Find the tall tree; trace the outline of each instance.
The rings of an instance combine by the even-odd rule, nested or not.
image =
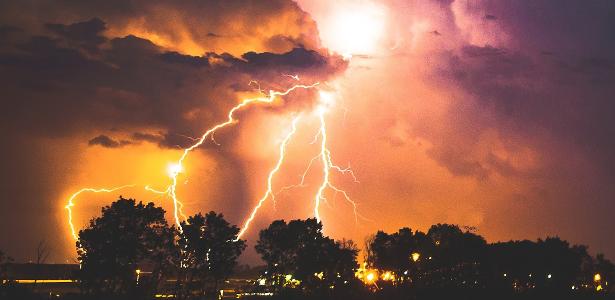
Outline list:
[[[332,278],[332,285],[337,287],[350,286],[350,283],[356,283],[357,280],[355,276],[358,266],[357,257],[359,250],[356,244],[351,240],[342,240],[337,242],[330,248],[332,251],[330,258],[331,262],[331,267],[325,269],[329,272],[329,274],[325,274],[327,278]]]
[[[397,233],[389,234],[379,231],[371,241],[370,247],[372,250],[372,258],[370,262],[372,266],[380,269],[393,271],[400,275],[405,274],[416,269],[418,264],[415,260],[419,259],[421,255],[426,256],[427,247],[425,245],[427,239],[424,233],[420,232],[413,233],[410,228],[405,227],[400,229]],[[416,252],[419,256],[413,259],[412,254]],[[396,278],[400,279],[401,275]]]
[[[134,199],[125,199],[120,196],[119,200],[103,208],[101,216],[91,220],[89,226],[79,232],[79,239],[77,243],[78,258],[81,264],[81,279],[86,292],[99,294],[132,295],[148,296],[154,293],[162,279],[163,271],[168,270],[174,263],[173,258],[177,257],[174,241],[174,229],[168,225],[164,217],[165,211],[152,203],[144,204],[140,202],[136,203]],[[137,283],[138,272],[142,268],[146,268],[152,272],[149,277],[142,276]]]
[[[50,248],[45,240],[41,240],[37,245],[35,253],[36,257],[36,264],[39,265],[46,263],[47,260],[51,252],[51,248]]]
[[[357,264],[356,258],[358,251],[354,245],[347,242],[341,243],[324,236],[322,232],[322,224],[313,219],[294,220],[287,223],[282,220],[274,221],[268,228],[261,231],[259,235],[259,239],[255,248],[267,265],[267,272],[277,288],[284,286],[288,277],[298,280],[304,291],[319,291],[328,290],[332,286],[336,288],[353,280]]]
[[[367,236],[364,240],[364,263],[370,266],[373,266],[376,258],[376,255],[372,247],[376,235],[372,234]]]
[[[239,228],[227,222],[222,215],[211,211],[204,216],[200,213],[188,218],[187,222],[182,222],[183,229],[178,242],[181,252],[184,286],[184,296],[197,286],[201,287],[201,294],[208,292],[217,292],[219,284],[228,278],[237,264],[237,259],[246,247],[246,241],[238,239]]]
[[[12,284],[9,280],[7,272],[7,265],[13,260],[4,253],[4,252],[0,250],[0,299],[10,299],[10,296],[12,296],[11,289]]]
[[[43,264],[45,264],[50,254],[51,250],[46,241],[44,239],[38,242],[35,252],[36,261],[35,259],[35,261],[38,274],[39,273],[41,272],[41,268]],[[34,287],[35,291],[37,287],[36,283],[39,278],[35,278]]]
[[[615,288],[612,283],[615,279],[615,265],[609,260],[605,258],[603,254],[597,254],[594,265],[594,274],[600,274],[600,279],[597,284],[602,284],[602,288],[607,291],[611,292],[615,292]]]
[[[431,227],[427,234],[419,231],[414,232],[409,228],[400,228],[397,233],[390,234],[380,231],[370,241],[371,256],[369,262],[375,267],[382,270],[394,271],[397,275],[395,279],[399,282],[418,284],[441,282],[449,284],[457,284],[458,281],[463,283],[462,273],[475,274],[475,269],[479,267],[478,263],[483,256],[486,248],[486,243],[483,238],[469,231],[463,232],[457,225],[438,224]],[[465,281],[477,282],[476,278],[472,277]]]

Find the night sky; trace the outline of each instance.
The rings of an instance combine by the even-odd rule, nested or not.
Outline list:
[[[589,251],[615,258],[615,86],[615,1],[567,0],[509,1],[495,0],[394,0],[150,1],[143,0],[45,1],[0,1],[0,137],[0,249],[22,262],[33,259],[38,241],[46,240],[52,248],[50,262],[74,262],[75,250],[64,207],[70,195],[84,187],[96,188],[135,185],[110,193],[84,193],[76,199],[74,224],[80,228],[120,195],[163,205],[172,224],[173,203],[168,196],[147,192],[145,184],[162,191],[171,183],[167,169],[209,127],[226,120],[228,111],[244,99],[272,90],[283,91],[295,84],[320,84],[315,89],[300,89],[271,103],[249,106],[235,114],[238,122],[217,132],[185,160],[176,189],[186,214],[216,210],[234,224],[242,225],[267,187],[267,176],[278,160],[279,150],[294,117],[301,115],[296,134],[286,147],[286,158],[273,182],[275,202],[267,198],[244,237],[252,248],[258,231],[274,220],[314,217],[314,199],[324,172],[318,160],[310,167],[302,187],[283,189],[298,182],[320,147],[319,123],[315,113],[324,105],[322,92],[326,92],[326,135],[332,161],[343,169],[350,166],[357,178],[333,170],[330,179],[356,202],[357,207],[329,188],[319,209],[326,234],[336,238],[350,238],[362,245],[365,237],[380,229],[393,232],[404,225],[421,231],[438,222],[472,226],[490,242],[555,236],[590,247]],[[256,254],[249,249],[241,261],[256,263]]]

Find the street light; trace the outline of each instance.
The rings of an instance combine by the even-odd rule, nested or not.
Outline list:
[[[367,282],[371,282],[370,283],[374,281],[375,277],[375,274],[372,272],[371,272],[367,274],[366,277]]]
[[[382,279],[386,281],[388,281],[390,278],[392,281],[392,273],[390,271],[386,271],[388,272],[384,272],[386,273],[384,274]]]
[[[420,258],[420,253],[416,252],[415,252],[411,254],[411,259],[415,262],[419,260]]]

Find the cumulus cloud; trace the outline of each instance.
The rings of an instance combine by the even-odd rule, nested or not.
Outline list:
[[[2,105],[7,108],[0,112],[0,130],[12,143],[1,152],[3,165],[18,152],[25,162],[32,156],[41,157],[39,161],[3,174],[0,186],[24,204],[19,206],[3,201],[0,210],[14,209],[18,218],[29,218],[33,206],[50,212],[49,222],[56,222],[56,199],[73,176],[53,176],[59,180],[48,180],[49,174],[64,166],[74,167],[73,160],[82,153],[66,153],[66,157],[55,160],[37,154],[41,146],[52,144],[62,148],[69,142],[71,150],[89,145],[92,151],[102,151],[100,147],[130,149],[151,144],[166,148],[182,148],[193,143],[204,129],[225,118],[229,108],[234,106],[247,94],[256,94],[258,86],[249,82],[257,81],[261,89],[284,89],[297,82],[283,74],[297,74],[307,83],[326,81],[346,69],[346,62],[320,47],[315,22],[292,1],[189,1],[177,2],[155,1],[94,1],[87,4],[79,1],[44,1],[0,2],[0,80],[3,92]],[[243,208],[248,195],[243,166],[237,154],[228,149],[212,155],[226,167],[215,174],[215,178],[235,187],[222,200]],[[284,104],[271,109],[272,113],[289,113],[314,104],[313,91],[300,91],[284,99]],[[4,237],[17,221],[8,217],[2,221]],[[40,187],[37,191],[25,192],[33,181]],[[19,253],[15,249],[28,246],[28,240],[8,251]]]
[[[71,0],[61,1],[26,0],[18,2],[5,2],[0,5],[0,19],[10,21],[15,25],[29,28],[34,31],[40,31],[41,25],[48,23],[70,24],[97,17],[105,21],[109,30],[104,34],[109,38],[132,35],[149,40],[166,49],[194,55],[201,55],[207,52],[229,52],[237,56],[250,51],[283,53],[297,47],[319,48],[318,34],[315,22],[292,1],[285,0],[263,1],[254,0],[204,1],[194,0],[178,2],[135,0],[90,1],[86,3]]]
[[[11,112],[4,111],[3,122],[35,133],[60,135],[89,128],[122,127],[132,128],[153,127],[176,134],[195,135],[202,129],[202,124],[209,124],[221,116],[222,112],[233,106],[238,88],[249,91],[255,88],[247,84],[252,80],[258,81],[262,87],[281,88],[290,81],[281,74],[299,74],[309,82],[322,81],[342,70],[345,65],[341,58],[303,48],[295,48],[282,54],[247,52],[239,58],[228,54],[207,53],[201,57],[166,51],[148,40],[132,36],[108,39],[103,36],[105,26],[99,18],[88,21],[68,25],[54,24],[47,25],[56,36],[32,36],[23,43],[7,45],[7,50],[0,53],[0,64],[7,71],[0,75],[7,85],[6,100],[13,108]],[[31,123],[31,117],[44,124],[44,128]]]
[[[99,34],[106,30],[106,24],[101,20],[97,18],[90,19],[92,20],[75,23],[69,25],[48,23],[44,25],[49,31],[63,37],[68,41],[72,43],[76,43],[77,49],[84,49],[93,52],[97,51],[99,46],[107,40]]]

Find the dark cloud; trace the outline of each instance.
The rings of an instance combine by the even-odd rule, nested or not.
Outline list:
[[[72,0],[55,1],[47,0],[28,0],[17,2],[0,2],[0,19],[34,31],[39,30],[41,25],[46,23],[65,24],[75,23],[92,18],[99,18],[105,21],[109,28],[108,37],[119,37],[131,34],[144,38],[154,37],[163,46],[176,51],[185,50],[200,55],[206,52],[229,52],[238,55],[252,50],[259,52],[272,51],[278,53],[286,52],[293,48],[303,46],[310,48],[318,47],[318,31],[314,22],[294,1],[284,0],[261,1],[255,0],[230,0],[226,1],[206,0],[192,0],[177,2],[138,0],[97,0],[86,3]],[[234,26],[227,26],[231,21]],[[78,31],[83,29],[72,28]]]
[[[160,147],[164,148],[183,149],[188,147],[195,143],[198,139],[197,137],[193,137],[177,133],[162,132],[154,134],[150,133],[134,132],[131,137],[133,142],[137,143],[142,142],[146,142],[158,145]],[[204,144],[203,148],[207,148],[209,146]]]
[[[166,52],[161,55],[162,60],[169,63],[173,63],[184,64],[189,66],[198,67],[211,67],[209,60],[213,57],[218,57],[213,54],[209,54],[206,56],[193,56],[181,54],[177,52],[174,51],[170,52]]]
[[[306,68],[325,68],[329,65],[329,60],[314,50],[308,50],[304,48],[296,48],[284,55],[278,55],[271,53],[264,53],[248,52],[242,56],[246,61],[248,66],[259,68],[276,66],[287,68],[292,71],[300,70]]]
[[[480,180],[485,180],[488,176],[489,170],[477,160],[463,151],[457,148],[448,147],[438,147],[428,152],[430,156],[442,164],[446,166],[451,173],[458,176],[473,176]]]
[[[249,52],[239,58],[226,54],[209,53],[199,57],[166,51],[147,40],[132,36],[104,40],[105,47],[99,46],[97,56],[84,55],[82,46],[90,50],[94,43],[70,44],[62,41],[101,41],[100,30],[103,26],[98,18],[88,21],[63,27],[55,26],[58,32],[79,32],[65,37],[32,36],[26,43],[13,45],[13,51],[0,52],[0,66],[7,71],[0,75],[9,88],[5,91],[7,103],[14,109],[10,112],[4,111],[3,123],[47,135],[51,133],[57,135],[67,134],[73,131],[104,127],[109,125],[138,128],[145,126],[155,127],[168,132],[195,136],[203,126],[219,118],[210,119],[229,108],[233,97],[233,86],[243,85],[245,90],[254,89],[247,84],[252,80],[258,80],[263,87],[283,88],[278,82],[286,82],[282,74],[299,74],[308,82],[322,81],[345,68],[345,63],[338,57],[333,57],[302,48],[296,48],[283,54]],[[33,117],[45,127],[35,126],[30,122]],[[188,112],[193,112],[192,118],[184,118]]]
[[[90,51],[94,51],[98,50],[98,47],[106,41],[106,38],[102,37],[101,34],[106,28],[105,23],[101,20],[97,18],[94,18],[88,21],[80,22],[69,25],[59,24],[46,24],[47,29],[63,37],[68,41],[78,43],[79,46]]]
[[[612,17],[615,12],[615,3],[611,1],[602,1],[584,2],[573,0],[547,0],[537,1],[530,4],[513,1],[500,1],[480,0],[466,6],[459,6],[467,16],[476,17],[472,22],[482,24],[480,19],[486,14],[498,16],[497,26],[501,29],[501,33],[511,37],[511,45],[516,49],[533,53],[542,50],[559,52],[571,56],[594,54],[609,55],[615,44],[615,39],[613,39],[615,21]]]
[[[138,132],[134,132],[132,135],[132,139],[136,140],[137,141],[144,141],[152,143],[160,143],[164,138],[165,137],[159,134],[144,133]]]
[[[466,47],[461,50],[467,58],[460,56],[454,56],[449,70],[460,86],[471,95],[473,101],[478,104],[478,110],[495,112],[501,130],[513,130],[530,135],[538,128],[545,131],[568,148],[573,147],[583,152],[610,176],[615,176],[612,171],[615,167],[613,156],[615,152],[615,143],[611,142],[615,126],[611,114],[615,109],[615,103],[610,99],[615,91],[615,73],[610,62],[614,58],[592,57],[563,60],[559,59],[549,60],[526,53],[508,53],[492,47]]]
[[[108,148],[119,148],[128,145],[132,144],[132,142],[125,140],[115,140],[108,136],[104,135],[100,135],[98,136],[93,138],[88,141],[88,145],[93,146],[97,145],[100,146]]]
[[[464,47],[463,46],[462,51],[465,56],[472,57],[495,56],[505,54],[505,50],[503,49],[499,49],[488,45],[483,47],[480,46],[468,45]]]

